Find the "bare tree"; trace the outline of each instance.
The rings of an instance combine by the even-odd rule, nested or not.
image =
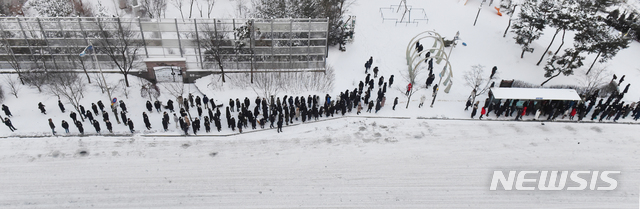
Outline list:
[[[149,18],[160,18],[164,17],[166,9],[167,9],[167,0],[143,0],[144,2],[142,5],[143,9],[146,11]]]
[[[207,17],[210,18],[211,18],[211,14],[214,7],[215,1],[216,0],[205,0],[205,1],[207,5]]]
[[[202,28],[200,35],[200,45],[204,50],[205,57],[203,59],[208,63],[215,62],[218,66],[221,71],[222,81],[223,83],[226,82],[224,68],[224,64],[226,60],[230,58],[235,52],[234,47],[233,49],[234,43],[226,37],[230,34],[227,33],[228,29],[222,25],[217,22],[213,24],[201,24]]]
[[[84,92],[86,88],[86,81],[82,77],[75,73],[59,73],[58,76],[53,76],[52,81],[47,86],[47,92],[51,94],[67,100],[74,108],[78,112],[80,112],[79,107],[80,101],[83,97]]]
[[[22,78],[21,73],[22,75],[22,71],[19,60],[18,60],[10,46],[9,41],[8,43],[6,35],[13,36],[13,34],[9,32],[2,30],[2,33],[1,33],[3,41],[0,44],[4,50],[4,51],[7,55],[3,56],[7,58],[3,59],[6,60],[17,73],[22,84],[26,84],[25,83]],[[4,26],[0,26],[0,28],[6,27]]]
[[[283,88],[283,83],[284,79],[281,78],[283,73],[277,72],[279,73],[272,73],[263,72],[259,73],[254,73],[254,83],[250,86],[254,91],[257,94],[264,98],[268,98],[272,95],[277,95]]]
[[[242,18],[246,18],[246,12],[249,10],[247,6],[246,5],[246,0],[236,0],[236,5],[237,17]]]
[[[22,73],[21,79],[26,83],[24,84],[34,87],[40,92],[42,92],[44,86],[49,83],[50,79],[50,74],[46,73],[46,71],[42,69],[32,69]]]
[[[113,62],[124,76],[124,81],[127,87],[131,86],[129,84],[128,76],[131,70],[136,66],[133,65],[137,64],[138,52],[142,45],[141,41],[138,41],[134,32],[128,27],[123,26],[121,23],[120,18],[116,18],[117,22],[114,24],[105,23],[98,19],[97,24],[100,30],[98,44],[98,50],[104,52]],[[113,30],[106,30],[110,28],[115,29]],[[110,32],[115,30],[116,32]]]
[[[484,66],[480,65],[474,65],[470,70],[465,72],[464,77],[465,81],[466,81],[465,85],[472,88],[472,92],[470,96],[472,98],[472,102],[475,102],[475,98],[483,94],[487,91],[493,86],[489,85],[499,78],[495,75],[491,76],[487,76],[484,72]]]
[[[184,23],[184,15],[182,9],[182,8],[184,5],[184,0],[171,0],[172,5],[173,5],[177,8],[179,9],[181,16],[181,17]]]
[[[141,85],[141,88],[140,93],[142,98],[147,97],[150,101],[157,100],[160,95],[160,90],[158,86],[152,83],[147,81]]]
[[[17,98],[18,98],[18,94],[22,86],[21,87],[20,81],[9,74],[5,74],[4,78],[4,82],[8,85],[9,89],[9,93],[13,95]]]
[[[167,83],[161,83],[160,86],[161,86],[171,95],[177,100],[177,98],[181,97],[184,93],[185,92],[184,88],[184,84],[180,82],[169,82]]]
[[[195,1],[196,0],[190,0],[190,6],[189,17],[187,18],[191,19],[192,17],[193,5]]]
[[[603,86],[607,84],[612,74],[606,67],[595,67],[590,74],[580,74],[576,80],[581,87],[583,87],[581,94],[589,95],[593,93],[598,89]]]

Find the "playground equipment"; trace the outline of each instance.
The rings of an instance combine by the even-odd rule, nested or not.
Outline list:
[[[401,0],[400,5],[392,5],[389,7],[384,7],[379,9],[383,22],[388,21],[395,21],[395,24],[401,23],[405,23],[406,25],[414,23],[417,27],[420,22],[424,21],[428,24],[428,18],[426,13],[423,8],[414,8],[411,6],[406,4],[406,0]],[[403,10],[401,14],[400,12],[401,8]]]

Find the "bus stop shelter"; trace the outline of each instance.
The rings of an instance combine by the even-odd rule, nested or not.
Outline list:
[[[492,95],[493,99],[507,99],[530,100],[548,100],[571,101],[577,101],[582,100],[576,91],[572,89],[559,89],[537,88],[492,88],[490,91],[490,95]]]

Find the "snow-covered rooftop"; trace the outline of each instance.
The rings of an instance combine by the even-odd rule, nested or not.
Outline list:
[[[571,89],[557,89],[535,88],[492,88],[491,91],[495,99],[513,99],[536,100],[581,100],[580,96],[579,96],[575,90]]]

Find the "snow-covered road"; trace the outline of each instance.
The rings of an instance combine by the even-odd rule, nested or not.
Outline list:
[[[143,137],[115,138],[117,137],[9,138],[0,140],[0,208],[550,208],[634,208],[638,206],[639,171],[637,125],[550,123],[493,121],[453,121],[443,120],[345,118],[284,129],[283,135],[272,130],[221,138],[194,137],[190,138],[178,137],[159,138]],[[488,191],[493,170],[620,170],[617,190],[611,191]]]

